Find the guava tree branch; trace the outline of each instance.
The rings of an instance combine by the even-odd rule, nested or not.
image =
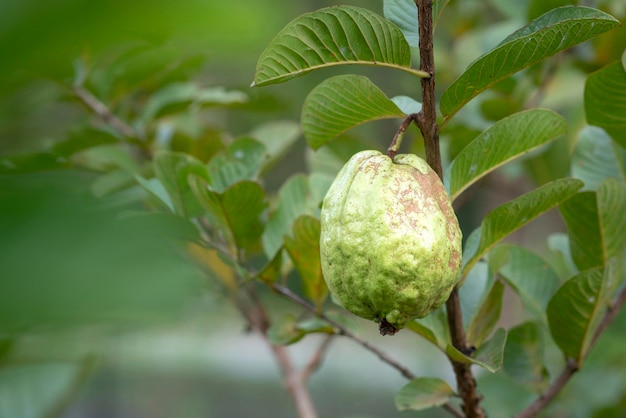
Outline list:
[[[420,70],[427,72],[431,77],[421,79],[422,103],[422,109],[417,115],[416,121],[424,139],[426,159],[431,168],[443,179],[443,174],[439,142],[435,90],[435,67],[433,49],[434,42],[433,35],[432,0],[415,0],[418,10],[419,36]],[[485,414],[480,404],[481,397],[476,390],[476,383],[471,370],[471,365],[451,360],[457,381],[457,390],[463,400],[463,411],[468,418],[483,418]],[[452,345],[461,352],[468,353],[468,348],[462,318],[459,298],[457,289],[454,289],[446,303],[448,321]]]
[[[513,418],[530,418],[534,417],[550,403],[560,392],[573,376],[579,369],[581,365],[573,359],[568,359],[564,368],[559,375],[543,393],[531,404]],[[587,351],[589,353],[598,340],[601,335],[616,317],[626,302],[626,287],[619,294],[612,305],[608,308],[593,336],[591,343]]]

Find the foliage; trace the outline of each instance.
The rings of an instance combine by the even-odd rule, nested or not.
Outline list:
[[[382,127],[412,117],[426,105],[415,98],[429,73],[417,67],[419,39],[417,10],[412,0],[385,0],[381,12],[353,6],[328,7],[301,15],[283,27],[259,56],[252,88],[209,86],[189,76],[201,70],[194,50],[177,56],[171,43],[155,47],[112,40],[94,56],[73,52],[74,75],[56,75],[63,63],[54,62],[56,100],[81,106],[70,128],[60,139],[24,149],[9,145],[0,150],[0,259],[3,271],[0,292],[0,416],[38,416],[59,411],[69,391],[95,367],[93,356],[26,366],[12,360],[12,348],[28,335],[114,323],[141,327],[182,317],[190,301],[208,294],[228,300],[271,347],[286,378],[303,386],[291,394],[301,417],[316,416],[307,406],[306,380],[334,337],[345,336],[411,380],[394,399],[398,410],[421,410],[439,406],[459,415],[464,391],[441,376],[417,376],[355,332],[348,313],[339,310],[328,295],[319,261],[320,204],[337,171],[352,154],[363,149],[388,146],[395,132],[385,132],[383,142],[367,139],[369,126]],[[618,19],[619,1],[600,1],[597,8],[573,6],[574,1],[491,1],[489,14],[473,1],[467,15],[459,4],[436,0],[432,11],[436,26],[438,108],[444,179],[465,233],[463,267],[458,288],[468,348],[454,345],[445,309],[408,324],[405,333],[423,337],[455,365],[473,365],[488,372],[477,380],[486,411],[495,416],[534,416],[532,400],[551,388],[558,393],[577,369],[591,367],[594,346],[623,304],[626,254],[626,47]],[[318,73],[331,75],[296,99],[303,104],[300,123],[283,119],[258,88]],[[311,333],[326,337],[306,369],[296,370],[283,347],[306,340]],[[17,380],[46,387],[30,415],[26,415],[13,385]],[[535,231],[533,240],[519,238],[546,214],[562,217],[564,226]],[[502,186],[517,191],[472,211],[488,189]],[[577,394],[573,388],[553,407],[572,417]],[[294,154],[301,152],[300,135],[307,141],[305,170],[288,169]],[[408,130],[408,152],[423,153],[419,134]],[[15,66],[36,59],[24,50],[8,63]],[[289,301],[287,312],[277,313],[267,308],[282,300]],[[366,66],[366,74],[346,74],[345,67]],[[513,301],[524,308],[516,317],[508,311]],[[581,106],[571,99],[570,89],[580,89]],[[227,117],[238,121],[230,129],[217,121]],[[498,402],[505,387],[511,400],[506,406]],[[19,92],[29,80],[18,80],[12,88]],[[618,390],[626,394],[626,377]],[[385,93],[401,89],[401,97]],[[594,404],[583,412],[592,417]]]

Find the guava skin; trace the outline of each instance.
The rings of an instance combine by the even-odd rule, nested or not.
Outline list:
[[[357,153],[341,169],[324,199],[321,214],[321,229],[320,248],[323,275],[332,294],[347,310],[361,317],[379,322],[381,334],[393,334],[411,320],[426,316],[445,302],[457,282],[461,265],[461,244],[462,236],[457,219],[444,186],[437,175],[424,160],[414,155],[406,154],[396,155],[393,160],[377,151],[368,150]]]

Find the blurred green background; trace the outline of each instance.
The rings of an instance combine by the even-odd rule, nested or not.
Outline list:
[[[0,366],[0,418],[53,416],[130,418],[195,417],[293,417],[295,413],[269,349],[258,336],[247,332],[244,320],[179,251],[192,231],[172,217],[133,217],[137,207],[122,200],[104,203],[93,196],[96,171],[33,171],[0,177]],[[11,161],[1,156],[35,154],[81,132],[76,129],[89,123],[87,112],[71,95],[71,86],[85,81],[85,68],[90,68],[88,87],[103,101],[116,105],[121,115],[137,112],[127,100],[130,91],[139,102],[168,82],[187,81],[244,92],[250,100],[225,111],[219,108],[205,115],[217,135],[241,135],[266,120],[297,121],[304,96],[322,79],[345,69],[324,71],[282,85],[259,89],[249,89],[258,56],[274,35],[288,22],[302,13],[338,3],[318,0],[282,1],[163,0],[105,1],[65,0],[3,0],[0,4],[0,164],[10,168]],[[311,391],[322,417],[411,417],[418,413],[396,411],[392,397],[406,381],[372,355],[344,339],[336,338],[320,370],[312,376]],[[444,86],[472,60],[525,22],[529,1],[466,1],[453,2],[440,23],[438,63],[441,67],[440,87]],[[623,316],[591,359],[599,365],[587,368],[565,391],[581,418],[608,404],[618,404],[625,378],[613,362],[610,366],[604,360],[619,358],[620,334],[626,331]],[[568,173],[566,151],[572,146],[567,137],[546,158],[530,161],[533,171],[517,165],[500,174],[513,183],[492,183],[462,215],[469,225],[508,195],[517,195],[532,182]],[[454,380],[445,358],[430,345],[410,334],[401,333],[393,338],[377,338],[375,326],[357,320],[359,332],[418,374]],[[548,98],[577,125],[582,123],[582,88],[585,72],[610,62],[624,46],[626,35],[598,40],[599,52],[587,59],[588,68],[564,67],[558,81],[574,86]],[[491,397],[484,402],[505,416],[533,397],[513,383],[482,376]],[[268,184],[275,190],[290,174],[303,170],[306,154],[302,137],[284,161],[268,174]],[[371,76],[391,96],[399,94],[419,95],[414,80],[371,69],[353,69]],[[367,132],[373,144],[387,144],[393,124],[382,122],[355,131],[354,136]],[[532,243],[538,233],[564,228],[554,216],[526,231],[522,238]],[[289,349],[303,363],[320,341],[313,335]],[[382,1],[341,1],[382,12]],[[33,168],[60,168],[45,156],[33,160]],[[514,323],[522,308],[511,303],[504,321]],[[589,394],[589,381],[605,388],[575,404],[579,393]],[[91,164],[105,166],[120,157],[99,155]],[[623,2],[613,1],[608,5],[624,17]],[[441,411],[419,413],[424,417],[440,417]],[[278,313],[288,307],[274,304],[270,309]],[[487,122],[482,120],[469,128],[478,129]]]

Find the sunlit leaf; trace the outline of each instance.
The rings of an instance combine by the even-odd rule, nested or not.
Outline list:
[[[490,172],[510,161],[558,137],[566,132],[567,126],[563,117],[548,109],[533,109],[514,114],[499,121],[481,134],[462,150],[452,163],[450,170],[450,193],[452,201],[459,196],[466,188]]]
[[[284,240],[285,247],[297,270],[303,282],[305,291],[307,295],[315,304],[319,310],[328,293],[327,286],[322,274],[319,245],[320,237],[320,220],[307,215],[304,215],[297,218],[294,222],[292,236],[286,236]]]
[[[304,103],[302,113],[302,126],[306,140],[313,149],[317,149],[343,132],[366,122],[386,118],[400,118],[406,115],[379,89],[367,77],[354,75],[342,75],[327,79],[310,92]]]
[[[447,403],[451,397],[455,396],[455,392],[445,381],[435,378],[418,378],[413,380],[402,388],[395,398],[396,408],[401,411],[408,410],[420,410],[440,406]]]
[[[594,125],[601,127],[618,143],[623,147],[626,147],[626,71],[620,62],[615,62],[588,76],[585,88],[585,110],[588,123]]]
[[[440,109],[445,119],[449,119],[466,103],[481,92],[507,77],[548,57],[618,26],[620,21],[609,15],[596,9],[584,7],[562,7],[550,11],[534,20],[508,37],[495,48],[473,62],[458,79],[453,82],[443,93],[441,98]]]
[[[190,188],[187,179],[190,174],[193,174],[208,181],[208,174],[205,166],[193,157],[187,154],[167,151],[163,150],[156,153],[154,160],[154,168],[156,176],[162,184],[169,196],[176,213],[182,216],[190,218],[196,216],[201,212],[201,208]]]
[[[476,252],[465,265],[463,271],[464,278],[476,262],[497,243],[504,238],[542,214],[573,196],[582,185],[581,180],[567,178],[557,180],[546,184],[495,209],[485,216],[481,224],[480,244]]]
[[[599,267],[604,265],[605,259],[603,252],[603,243],[600,228],[598,214],[596,193],[592,192],[582,192],[575,195],[570,199],[560,204],[559,209],[565,221],[568,230],[571,253],[574,262],[579,270],[582,271],[595,267]]]
[[[208,169],[211,187],[218,192],[222,192],[239,181],[246,180],[255,180],[266,157],[266,149],[262,144],[253,139],[244,137],[236,140],[224,151],[214,156],[208,163]]]
[[[567,281],[557,292],[548,305],[547,314],[551,332],[554,339],[565,355],[577,361],[581,364],[587,352],[597,326],[608,305],[608,301],[605,293],[605,289],[607,276],[600,267],[583,272]]]
[[[548,381],[547,371],[544,366],[544,343],[541,331],[537,323],[531,322],[526,322],[509,330],[504,351],[504,361],[503,368],[505,372],[521,383],[531,386],[534,390],[539,391],[543,389]]]
[[[504,290],[504,285],[499,281],[495,281],[493,285],[473,317],[468,328],[467,333],[468,343],[473,346],[480,347],[491,333],[499,320],[502,307],[502,298]]]
[[[513,289],[519,296],[528,312],[545,323],[547,323],[545,311],[549,300],[559,287],[560,283],[558,275],[547,261],[538,255],[523,247],[507,244],[503,244],[492,249],[489,255],[490,264],[498,263],[499,274]]]
[[[626,178],[626,176],[621,167],[620,161],[626,159],[626,150],[611,140],[604,130],[593,126],[586,126],[580,131],[576,145],[571,160],[571,173],[572,177],[579,178],[585,182],[584,190],[596,190],[602,181],[607,177]]]
[[[259,86],[283,82],[317,69],[344,64],[359,64],[385,66],[407,71],[419,76],[428,76],[411,68],[411,51],[400,29],[374,12],[363,8],[348,6],[336,6],[301,15],[280,31],[261,55],[258,61],[253,85]]]

